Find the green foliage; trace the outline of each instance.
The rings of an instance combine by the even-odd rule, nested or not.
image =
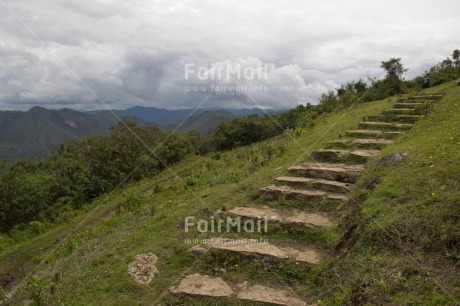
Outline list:
[[[429,77],[431,86],[436,86],[454,80],[458,79],[460,76],[460,62],[459,55],[460,51],[457,49],[452,52],[452,58],[447,58],[443,60],[437,64],[433,66],[426,72]],[[420,90],[423,76],[418,76],[412,80],[405,82],[406,91],[411,91]]]
[[[229,150],[238,147],[243,146],[266,139],[273,137],[281,133],[282,131],[268,115],[261,117],[254,115],[245,117],[234,119],[234,120],[220,124],[213,132],[210,136],[208,140],[214,150]]]
[[[42,232],[36,228],[38,223],[28,223],[32,221],[49,222],[65,222],[68,218],[73,216],[73,211],[81,209],[83,205],[98,196],[108,192],[120,185],[150,177],[169,166],[182,160],[187,156],[196,152],[200,144],[199,137],[196,132],[182,133],[166,133],[154,126],[141,126],[135,121],[124,121],[117,124],[110,129],[110,135],[105,137],[99,136],[91,136],[71,141],[54,154],[49,160],[40,162],[20,161],[6,167],[3,162],[0,166],[0,216],[1,232],[8,232],[15,228],[19,230],[25,230],[31,236],[37,235]]]
[[[385,79],[389,81],[396,82],[400,82],[402,81],[402,77],[405,72],[409,69],[404,68],[402,64],[401,63],[401,58],[391,58],[387,61],[382,61],[381,66],[386,72],[386,74]]]
[[[452,54],[453,64],[456,67],[460,67],[460,50],[456,49],[455,49]]]

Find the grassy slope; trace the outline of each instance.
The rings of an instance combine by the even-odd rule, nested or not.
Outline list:
[[[451,273],[451,279],[443,275],[452,270],[455,261],[439,248],[449,245],[449,252],[454,252],[451,242],[428,239],[434,237],[458,237],[458,190],[455,175],[458,171],[459,114],[453,93],[457,90],[451,83],[438,90],[450,90],[445,100],[437,105],[434,113],[417,124],[416,128],[394,145],[387,147],[386,152],[402,150],[411,152],[411,157],[398,167],[375,167],[368,170],[359,184],[366,190],[356,196],[357,202],[341,208],[324,203],[321,208],[340,214],[354,210],[344,221],[343,229],[324,231],[290,231],[288,236],[275,227],[262,237],[269,239],[286,239],[320,244],[331,254],[347,225],[356,223],[362,234],[348,255],[335,262],[329,260],[316,268],[278,264],[273,270],[238,257],[227,257],[216,253],[201,262],[185,254],[190,245],[184,243],[185,238],[207,237],[196,232],[184,234],[183,225],[184,217],[209,218],[216,209],[229,208],[254,202],[275,205],[302,206],[299,202],[286,201],[272,202],[259,198],[258,189],[273,182],[273,178],[286,173],[287,167],[308,160],[311,152],[348,129],[355,128],[365,115],[378,114],[396,100],[378,101],[362,105],[348,112],[330,116],[313,128],[291,138],[287,136],[230,152],[188,159],[153,179],[139,184],[116,194],[98,208],[98,213],[119,207],[102,222],[90,222],[52,253],[44,251],[31,250],[30,243],[19,246],[11,252],[0,255],[0,264],[34,256],[34,262],[45,261],[37,269],[36,279],[44,280],[35,287],[20,291],[16,298],[16,302],[32,297],[49,299],[47,303],[84,304],[94,305],[104,301],[108,304],[156,304],[181,303],[201,305],[223,303],[215,300],[171,297],[166,288],[177,282],[180,277],[189,273],[214,271],[218,275],[234,281],[249,280],[274,285],[294,287],[301,296],[324,300],[326,304],[362,301],[372,303],[404,303],[411,299],[448,301],[447,292],[457,295],[458,277]],[[160,272],[148,287],[136,285],[127,274],[127,266],[137,253],[154,252],[159,256],[158,268]],[[51,241],[46,235],[32,242],[43,250],[49,249]],[[403,242],[392,244],[394,232],[404,234],[396,237]],[[58,237],[70,229],[70,224],[55,233]],[[445,113],[447,105],[451,111],[456,107],[457,113]],[[427,133],[440,142],[428,141]],[[373,182],[383,182],[373,190]],[[433,281],[432,275],[443,277],[435,278],[442,286]],[[452,129],[450,135],[446,130],[447,124]],[[308,207],[313,211],[320,207]],[[430,160],[436,161],[431,168]],[[224,267],[227,273],[219,272]],[[442,269],[434,270],[440,264]]]
[[[336,272],[338,277],[330,277],[329,286],[337,285],[336,294],[324,298],[326,302],[340,304],[344,302],[364,304],[422,305],[441,305],[445,304],[458,305],[460,301],[460,280],[459,276],[460,244],[460,95],[460,88],[451,82],[431,89],[430,92],[446,92],[444,99],[433,106],[432,114],[420,121],[411,131],[383,150],[382,155],[394,152],[408,152],[408,157],[401,164],[390,166],[373,164],[365,173],[354,195],[356,202],[350,205],[353,212],[344,225],[358,224],[360,235],[357,243],[348,255],[335,265],[330,273]]]

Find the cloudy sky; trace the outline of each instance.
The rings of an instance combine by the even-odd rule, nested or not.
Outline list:
[[[349,81],[384,76],[379,62],[400,56],[405,67],[409,68],[406,78],[414,77],[451,54],[452,50],[460,48],[460,0],[416,0],[356,1],[322,0],[245,1],[187,0],[0,0],[0,110],[26,110],[35,105],[51,108],[67,107],[82,110],[113,108],[125,108],[136,105],[169,108],[217,107],[234,108],[251,107],[285,108],[308,102],[316,103],[321,94]],[[268,67],[262,76],[239,75],[234,71],[259,71]],[[221,68],[228,70],[233,71],[229,77],[210,77]],[[205,92],[191,92],[191,85],[207,87]],[[236,86],[243,89],[235,93],[224,86]]]

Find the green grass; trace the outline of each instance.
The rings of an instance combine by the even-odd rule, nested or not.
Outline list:
[[[356,223],[359,227],[357,243],[351,251],[334,269],[338,277],[330,280],[330,286],[336,285],[335,294],[324,298],[325,304],[340,304],[344,303],[410,305],[457,305],[460,300],[460,281],[458,267],[460,256],[460,184],[458,177],[460,170],[460,98],[458,86],[453,82],[430,89],[430,92],[446,92],[444,99],[434,104],[430,115],[417,123],[415,127],[404,136],[398,138],[394,144],[383,149],[381,156],[396,152],[407,152],[408,156],[402,163],[394,165],[379,165],[373,162],[360,180],[354,196],[357,200],[342,226],[346,228]]]
[[[375,165],[367,169],[361,180],[353,202],[348,204],[322,203],[307,206],[301,201],[261,197],[258,189],[273,183],[275,177],[286,174],[289,166],[309,161],[310,153],[353,128],[367,115],[379,114],[393,104],[397,98],[363,104],[347,111],[325,117],[315,127],[228,152],[193,157],[168,169],[156,177],[129,187],[100,202],[93,214],[87,212],[89,219],[63,243],[56,245],[57,240],[66,237],[84,216],[80,216],[68,224],[0,255],[0,271],[4,272],[7,262],[9,267],[26,267],[17,277],[33,270],[35,286],[24,286],[14,297],[15,304],[30,299],[47,304],[93,305],[97,304],[136,305],[246,305],[235,301],[172,296],[167,289],[183,276],[197,272],[222,277],[232,282],[244,281],[294,288],[303,298],[328,304],[352,303],[389,304],[452,303],[451,294],[458,299],[459,278],[453,273],[458,252],[459,190],[458,186],[460,135],[458,124],[460,117],[457,88],[451,83],[432,89],[447,93],[445,99],[436,104],[432,114],[417,123],[415,128],[386,148],[382,154],[406,150],[410,156],[402,164],[388,167]],[[342,220],[339,228],[330,230],[270,228],[269,232],[249,236],[279,241],[314,243],[332,256],[323,263],[314,267],[293,262],[256,262],[242,256],[212,252],[203,260],[197,260],[186,252],[192,246],[183,242],[188,238],[208,238],[214,235],[184,231],[184,218],[191,215],[198,219],[211,218],[216,210],[228,210],[236,206],[260,204],[276,207],[293,207],[311,211],[328,211]],[[158,272],[149,286],[138,285],[128,276],[127,267],[137,253],[153,252],[158,255]],[[358,229],[345,237],[356,237],[347,256],[336,259],[335,248],[346,231],[353,226]],[[239,235],[221,234],[227,237]]]

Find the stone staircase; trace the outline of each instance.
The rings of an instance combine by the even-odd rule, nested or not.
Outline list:
[[[309,203],[322,203],[327,201],[341,203],[348,201],[349,195],[365,166],[367,160],[378,154],[383,147],[393,143],[393,139],[411,129],[416,121],[426,114],[426,101],[434,101],[443,97],[439,95],[429,94],[421,94],[410,99],[399,99],[392,109],[384,111],[381,115],[368,116],[367,120],[360,123],[358,130],[346,131],[345,137],[326,143],[325,148],[311,153],[312,163],[289,167],[287,175],[275,178],[274,184],[260,189],[261,193],[272,199],[282,198],[299,200],[305,205],[301,210],[284,207],[252,206],[232,208],[228,213],[232,216],[240,217],[244,220],[267,220],[271,224],[282,228],[298,226],[314,231],[321,229],[326,230],[336,226],[337,221],[330,213],[323,211],[309,211]],[[236,284],[222,278],[206,275],[194,274],[185,277],[170,289],[172,293],[206,297],[223,298],[254,303],[282,305],[307,305],[291,288],[275,288],[258,285],[248,286],[247,282]],[[256,239],[239,239],[215,238],[194,247],[206,251],[217,251],[246,256],[253,260],[263,260],[265,262],[287,261],[310,265],[317,265],[327,258],[327,253],[314,245],[273,241],[261,243]]]

